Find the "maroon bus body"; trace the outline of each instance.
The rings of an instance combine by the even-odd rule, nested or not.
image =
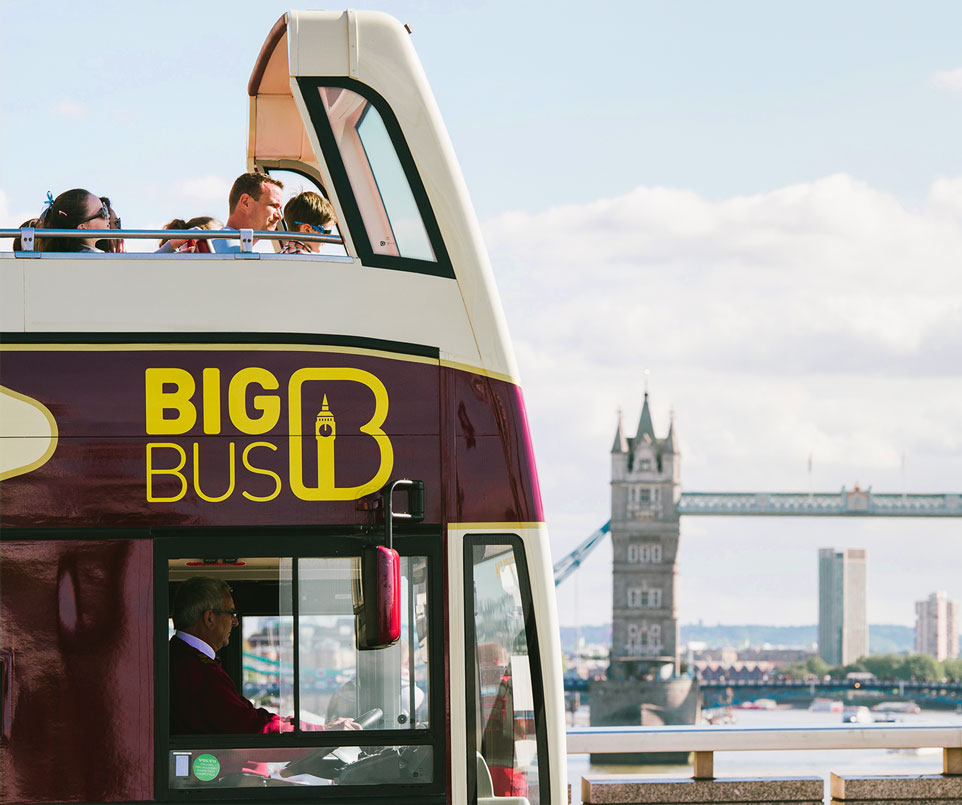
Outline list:
[[[349,367],[366,371],[382,381],[390,403],[383,427],[394,449],[392,478],[424,480],[425,523],[437,523],[443,535],[446,523],[539,522],[543,517],[524,405],[518,385],[429,362],[333,351],[219,349],[213,343],[202,349],[72,349],[59,346],[3,351],[0,385],[43,403],[57,421],[57,450],[41,468],[0,482],[0,598],[3,659],[1,801],[5,802],[150,800],[154,798],[153,608],[151,527],[369,525],[375,522],[374,493],[360,500],[315,502],[298,499],[287,483],[273,501],[256,502],[242,495],[268,496],[275,483],[266,475],[236,472],[234,493],[220,502],[204,501],[191,485],[181,501],[147,502],[146,453],[148,442],[180,444],[189,458],[196,442],[204,492],[214,498],[229,489],[229,443],[233,441],[238,468],[243,449],[252,442],[269,442],[275,449],[259,448],[258,464],[285,479],[289,450],[284,416],[275,430],[259,435],[244,434],[230,423],[226,390],[221,394],[220,433],[205,434],[201,419],[183,435],[148,435],[145,431],[145,369],[177,366],[200,378],[204,368],[219,367],[224,386],[235,371],[248,366],[268,369],[280,383],[276,394],[283,396],[291,373],[305,367]],[[335,459],[339,486],[359,485],[374,476],[379,460],[373,440],[357,430],[371,417],[374,396],[361,384],[337,380],[324,391],[338,426]],[[156,494],[174,496],[177,478],[157,476]],[[304,440],[315,440],[309,424],[321,401],[305,407]]]

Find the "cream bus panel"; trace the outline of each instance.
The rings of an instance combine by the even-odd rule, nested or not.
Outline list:
[[[451,361],[479,367],[480,359],[455,281],[430,276],[364,267],[350,259],[258,255],[260,259],[239,259],[226,255],[136,257],[132,255],[21,259],[0,254],[0,275],[24,272],[24,292],[5,294],[0,329],[5,332],[235,332],[308,333],[353,336],[437,347]],[[231,305],[224,305],[225,289],[230,289]]]

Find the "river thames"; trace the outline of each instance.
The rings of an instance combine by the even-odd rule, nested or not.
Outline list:
[[[942,749],[920,749],[917,753],[895,750],[821,750],[716,752],[714,756],[714,772],[717,777],[819,776],[826,780],[826,803],[830,799],[828,792],[829,773],[874,775],[895,774],[903,775],[942,774]],[[568,781],[571,785],[572,803],[581,803],[581,777],[590,774],[615,774],[648,775],[663,777],[692,777],[692,765],[657,765],[635,766],[589,764],[588,755],[573,755],[568,758]],[[841,713],[815,712],[801,709],[755,710],[734,710],[738,727],[818,727],[842,725]],[[917,714],[900,715],[900,723],[917,725],[962,727],[962,714],[951,711],[923,711]],[[588,717],[587,707],[576,713],[576,724],[587,725]]]

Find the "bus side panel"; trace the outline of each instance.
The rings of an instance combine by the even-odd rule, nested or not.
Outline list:
[[[150,540],[46,541],[3,542],[0,546],[0,607],[3,651],[12,657],[9,679],[10,723],[3,725],[1,800],[6,802],[78,801],[132,801],[152,798],[153,742],[152,554]]]
[[[355,499],[375,495],[392,477],[424,480],[427,522],[440,521],[438,362],[432,358],[359,355],[326,347],[264,349],[197,344],[188,348],[85,346],[31,344],[1,349],[0,385],[41,405],[49,414],[58,440],[46,463],[0,482],[0,527],[19,528],[140,527],[372,524],[371,508],[360,509]],[[19,435],[41,436],[36,415]]]
[[[520,387],[509,382],[456,371],[450,384],[454,389],[456,485],[452,520],[456,522],[540,522],[544,519],[540,491],[524,403]]]

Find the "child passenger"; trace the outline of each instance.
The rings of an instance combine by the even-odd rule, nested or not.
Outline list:
[[[334,210],[330,201],[315,192],[305,191],[289,200],[284,209],[284,218],[287,230],[292,233],[313,234],[332,234],[336,223]],[[284,254],[303,254],[318,253],[324,244],[314,241],[289,240],[280,251]]]
[[[178,230],[188,230],[192,229],[205,230],[218,230],[223,228],[223,224],[215,218],[210,216],[199,216],[186,220],[176,218],[164,225],[163,229]],[[209,241],[187,241],[182,248],[185,251],[210,251],[206,246]],[[160,240],[159,245],[162,247],[170,241],[166,238]],[[190,247],[194,244],[204,244],[204,248],[197,249]]]

